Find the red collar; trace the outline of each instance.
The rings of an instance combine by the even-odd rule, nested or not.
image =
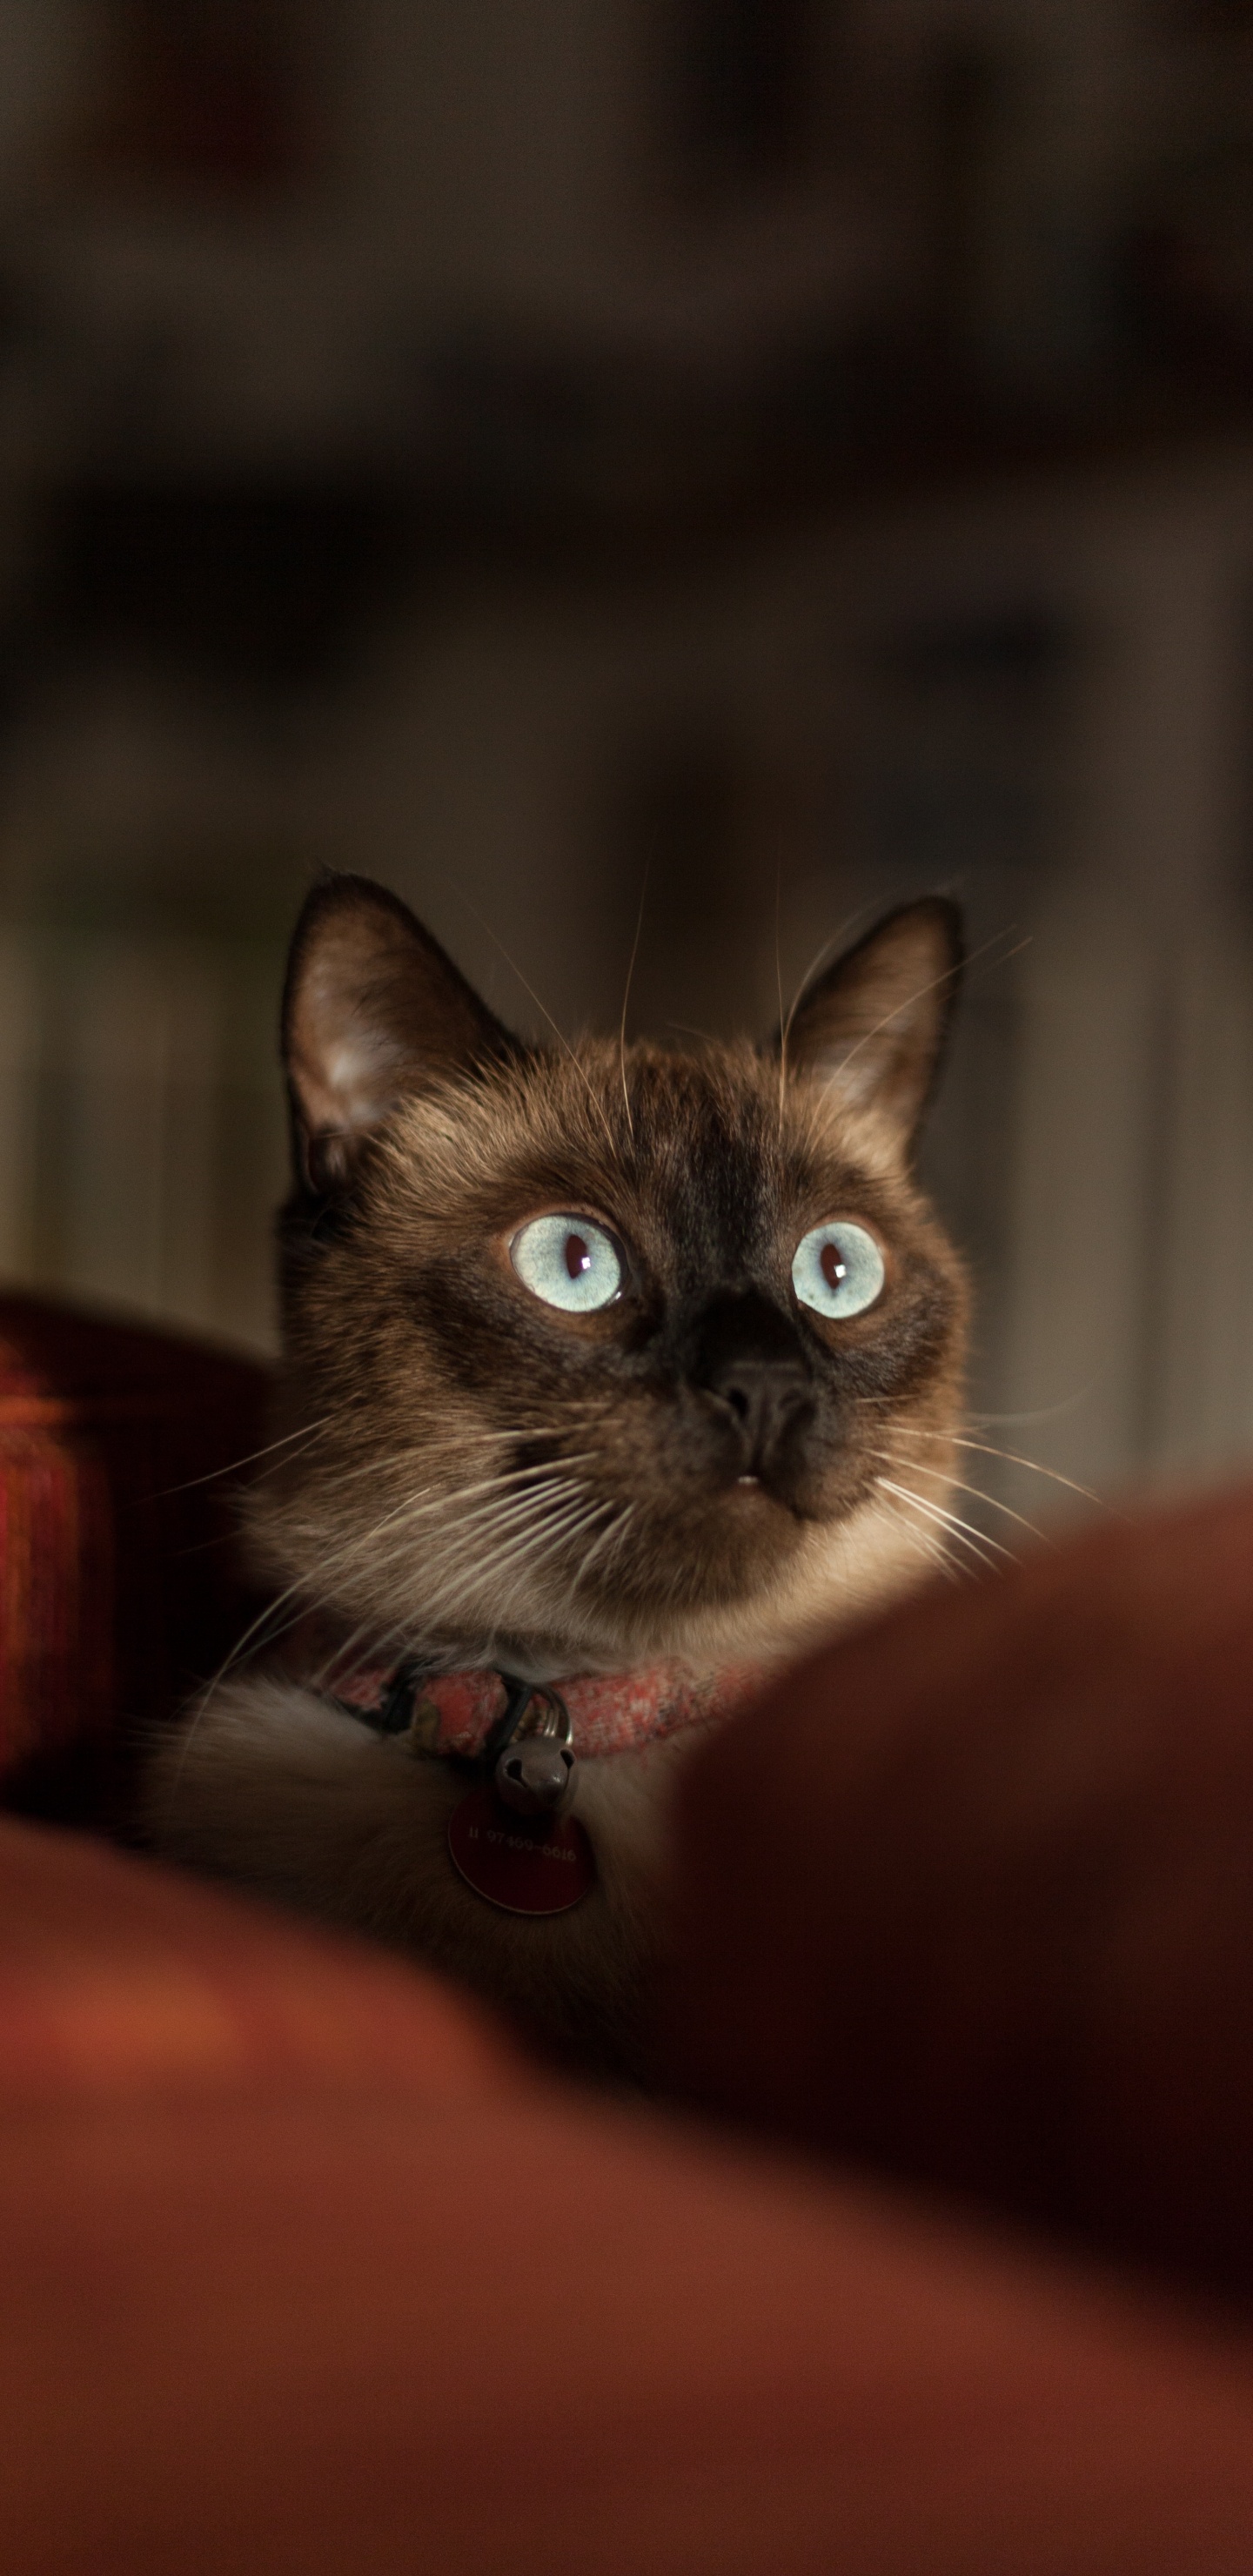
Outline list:
[[[395,1665],[357,1657],[349,1667],[343,1651],[302,1677],[383,1734],[405,1735],[417,1751],[441,1755],[479,1757],[499,1730],[517,1684],[497,1670],[485,1669],[431,1675],[413,1661]],[[581,1758],[633,1751],[683,1730],[724,1718],[754,1695],[765,1675],[762,1665],[741,1663],[703,1672],[673,1660],[615,1675],[583,1674],[566,1677],[552,1685],[570,1716],[574,1749]]]

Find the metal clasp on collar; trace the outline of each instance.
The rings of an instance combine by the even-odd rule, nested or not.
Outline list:
[[[571,1802],[577,1782],[577,1766],[572,1747],[572,1722],[564,1702],[553,1688],[502,1675],[507,1694],[507,1707],[484,1748],[490,1760],[494,1755],[493,1783],[502,1801],[521,1814],[558,1814]]]

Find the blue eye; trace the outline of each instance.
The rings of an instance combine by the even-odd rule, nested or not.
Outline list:
[[[522,1227],[511,1243],[510,1254],[516,1273],[531,1292],[545,1303],[568,1312],[585,1313],[601,1309],[612,1303],[622,1289],[623,1269],[620,1255],[607,1232],[585,1216],[560,1214],[541,1217]]]
[[[882,1293],[886,1269],[878,1243],[865,1227],[844,1219],[814,1228],[800,1240],[792,1265],[792,1282],[799,1302],[830,1318],[849,1318],[868,1309]]]

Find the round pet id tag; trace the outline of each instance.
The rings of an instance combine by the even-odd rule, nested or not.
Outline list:
[[[592,1846],[584,1827],[573,1816],[523,1815],[504,1805],[489,1784],[473,1789],[454,1809],[447,1828],[448,1851],[459,1874],[475,1893],[499,1909],[522,1915],[552,1915],[571,1909],[593,1888],[597,1873]]]

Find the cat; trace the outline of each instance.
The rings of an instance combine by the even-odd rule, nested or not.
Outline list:
[[[276,1442],[246,1506],[253,1559],[282,1588],[268,1634],[296,1613],[315,1612],[256,1663],[245,1652],[146,1766],[147,1833],[163,1851],[415,1950],[591,2063],[638,2063],[650,1978],[664,1940],[668,1792],[693,1743],[765,1672],[908,1583],[935,1556],[961,1396],[968,1300],[962,1263],[911,1174],[915,1142],[940,1058],[963,962],[959,913],[938,897],[897,910],[814,981],[771,1040],[675,1048],[584,1039],[537,1048],[510,1035],[398,897],[363,878],[339,875],[312,891],[293,936],[282,1017],[295,1176],[278,1228],[283,1357]],[[505,1910],[537,1839],[563,1864],[564,1911]],[[490,1786],[491,1757],[517,1710],[508,1806]],[[937,1520],[892,1489],[912,1463]],[[573,1824],[559,1815],[577,1757]]]

